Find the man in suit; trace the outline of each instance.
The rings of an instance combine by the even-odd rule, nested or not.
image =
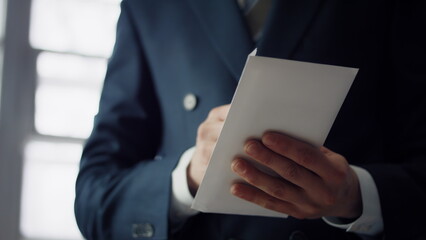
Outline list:
[[[100,105],[93,132],[84,149],[77,185],[76,214],[78,224],[84,236],[89,239],[322,239],[351,239],[372,238],[395,239],[426,239],[426,233],[426,173],[426,67],[426,16],[426,3],[422,1],[386,1],[278,0],[273,2],[260,34],[253,34],[237,1],[223,0],[124,0],[118,26],[116,46],[109,64]],[[198,213],[189,209],[178,193],[179,180],[185,182],[186,191],[195,194],[216,138],[227,112],[227,105],[232,97],[247,56],[256,46],[258,55],[359,68],[359,73],[339,113],[323,148],[317,149],[279,133],[267,133],[260,139],[246,143],[246,150],[253,158],[278,172],[282,178],[270,179],[258,172],[242,159],[234,159],[231,169],[248,181],[248,185],[233,185],[230,191],[237,196],[274,210],[291,214],[288,219]]]

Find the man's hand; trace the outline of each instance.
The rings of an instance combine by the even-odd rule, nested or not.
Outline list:
[[[245,145],[245,152],[257,162],[266,166],[276,172],[279,177],[274,177],[260,171],[247,161],[240,158],[233,159],[232,170],[250,184],[236,183],[231,186],[231,193],[241,198],[272,210],[288,214],[299,219],[309,219],[330,216],[346,218],[355,218],[360,216],[362,211],[362,202],[359,184],[357,176],[344,157],[324,147],[318,148],[279,133],[269,132],[264,134],[261,140],[248,140]]]
[[[218,139],[220,133],[222,129],[226,118],[229,111],[230,105],[227,105],[220,106],[211,110],[206,120],[200,124],[197,134],[196,143],[196,149],[193,157],[190,164],[187,169],[188,184],[191,194],[194,196],[203,178],[215,145]]]

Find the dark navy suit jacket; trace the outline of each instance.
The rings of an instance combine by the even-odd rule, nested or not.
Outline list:
[[[100,105],[93,132],[84,149],[77,183],[75,209],[78,225],[87,239],[130,239],[135,238],[158,239],[337,239],[357,239],[357,236],[332,227],[319,220],[306,220],[266,218],[202,213],[190,218],[177,233],[171,234],[168,220],[171,173],[184,151],[195,144],[196,130],[211,108],[230,102],[247,56],[255,46],[235,0],[123,0],[115,48],[109,63]],[[426,46],[426,2],[410,0],[358,0],[354,1],[322,0],[277,0],[274,5],[265,25],[263,36],[257,44],[258,55],[360,68],[359,73],[345,101],[325,144],[329,148],[345,156],[351,164],[362,166],[370,172],[378,186],[384,222],[383,239],[426,239],[426,233]],[[183,106],[183,98],[188,94],[197,95],[197,107],[189,112]]]

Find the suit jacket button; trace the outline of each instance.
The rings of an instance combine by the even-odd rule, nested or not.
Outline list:
[[[197,105],[197,98],[194,94],[190,93],[188,94],[186,94],[183,100],[183,105],[186,111],[190,111],[194,110]]]
[[[149,238],[153,236],[154,234],[154,228],[152,224],[148,223],[141,223],[139,224],[133,224],[132,227],[132,237],[135,238]]]
[[[304,233],[300,231],[296,231],[292,232],[289,238],[289,240],[306,240],[308,239]]]

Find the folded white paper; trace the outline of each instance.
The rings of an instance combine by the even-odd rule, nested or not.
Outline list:
[[[229,113],[213,153],[204,178],[199,188],[192,207],[202,212],[279,217],[286,217],[287,215],[266,209],[233,196],[230,192],[230,185],[237,181],[244,181],[232,172],[230,165],[234,157],[238,155],[250,160],[243,150],[243,144],[250,138],[260,138],[265,131],[271,130],[280,132],[320,147],[324,142],[339,110],[359,69],[302,62],[255,56],[249,56],[231,105]]]

